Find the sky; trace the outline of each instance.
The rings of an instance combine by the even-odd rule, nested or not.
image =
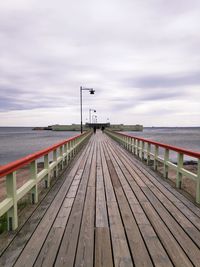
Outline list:
[[[83,122],[89,121],[89,109],[97,109],[97,121],[130,124],[142,124],[146,126],[200,126],[200,0],[175,0],[171,1],[161,0],[76,0],[72,1],[64,0],[7,0],[0,2],[0,126],[43,126],[55,124],[68,124],[80,122],[80,86],[88,88],[94,88],[96,94],[90,95],[88,91],[83,91]]]

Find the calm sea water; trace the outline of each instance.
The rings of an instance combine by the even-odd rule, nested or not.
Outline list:
[[[129,132],[129,134],[136,136],[141,136],[139,137],[147,138],[151,140],[161,142],[161,143],[173,145],[179,147],[198,152],[200,152],[200,127],[181,127],[171,128],[165,127],[167,128],[152,127],[154,128],[144,128],[143,132]],[[176,160],[175,154],[171,154],[171,159]],[[185,160],[193,160],[193,159],[189,157],[185,157]]]
[[[78,134],[78,132],[65,132],[43,131],[33,131],[32,128],[22,127],[0,127],[0,165],[2,165],[20,158],[37,151],[45,148],[49,146],[67,138]],[[177,146],[181,147],[195,151],[200,151],[200,127],[190,128],[144,128],[144,132],[131,132],[132,135],[139,136],[160,142]]]
[[[67,132],[45,131],[33,131],[32,128],[24,127],[0,127],[0,166],[10,162],[18,159],[32,153],[45,148],[58,142],[68,138],[75,135],[79,134],[79,132]]]

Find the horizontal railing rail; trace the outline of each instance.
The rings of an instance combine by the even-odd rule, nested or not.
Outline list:
[[[54,176],[58,176],[60,170],[64,169],[79,150],[81,147],[88,139],[91,135],[91,130],[82,134],[80,134],[53,145],[45,149],[29,155],[25,157],[0,167],[0,180],[5,180],[6,194],[6,198],[0,202],[0,217],[6,213],[7,213],[7,220],[8,230],[15,230],[18,226],[18,201],[24,197],[27,193],[31,193],[31,201],[33,204],[38,202],[38,185],[40,181],[44,179],[46,188],[50,186],[51,179],[52,173]],[[25,166],[29,166],[29,178],[21,187],[17,188],[16,172]],[[44,168],[38,172],[38,166],[37,162],[40,158],[45,157],[43,162]],[[50,153],[52,153],[52,161],[50,158]]]
[[[161,143],[147,139],[136,136],[129,135],[124,133],[106,130],[106,133],[112,138],[122,145],[129,151],[143,160],[149,165],[151,160],[153,160],[153,167],[156,171],[159,163],[163,164],[163,176],[168,179],[169,168],[170,168],[176,171],[176,187],[181,188],[182,181],[182,177],[184,176],[190,179],[193,179],[196,183],[196,202],[200,204],[200,153],[170,145]],[[187,170],[184,166],[184,156],[189,156],[193,158],[197,161],[197,173]],[[175,163],[171,160],[169,156],[171,151],[177,153],[177,163]],[[165,150],[162,156],[160,152],[160,147]]]

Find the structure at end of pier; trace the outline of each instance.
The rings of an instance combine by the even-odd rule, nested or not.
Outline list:
[[[115,124],[113,124],[109,123],[111,122],[100,122],[98,123],[87,123],[83,125],[83,129],[86,130],[90,129],[88,128],[92,128],[96,127],[96,129],[101,129],[102,127],[107,128],[114,131],[143,131],[143,125],[136,124],[136,125]],[[36,127],[32,130],[44,130],[63,131],[80,131],[80,124],[63,125],[55,124],[57,125],[53,125],[46,127]]]

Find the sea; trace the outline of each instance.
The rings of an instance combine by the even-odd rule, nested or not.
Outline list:
[[[52,131],[34,130],[30,127],[0,127],[0,165],[3,165],[45,148],[58,142],[66,139],[75,135],[79,134],[79,132],[57,131]],[[172,145],[188,149],[193,151],[200,152],[200,127],[189,127],[185,128],[181,127],[172,128],[168,127],[153,127],[151,128],[144,128],[143,132],[129,132],[129,134],[146,138],[163,143]]]
[[[135,136],[144,138],[162,143],[171,145],[200,153],[200,127],[145,127],[142,132],[126,132],[129,134]],[[177,162],[177,153],[170,152],[170,157],[173,162]],[[197,160],[194,158],[185,155],[184,160],[185,162],[189,162],[192,161],[196,162]],[[164,154],[164,150],[162,148],[160,154],[162,155]]]
[[[0,166],[11,162],[21,158],[30,154],[46,148],[50,146],[68,138],[79,134],[80,132],[61,131],[41,130],[31,130],[34,128],[28,127],[0,127]]]

